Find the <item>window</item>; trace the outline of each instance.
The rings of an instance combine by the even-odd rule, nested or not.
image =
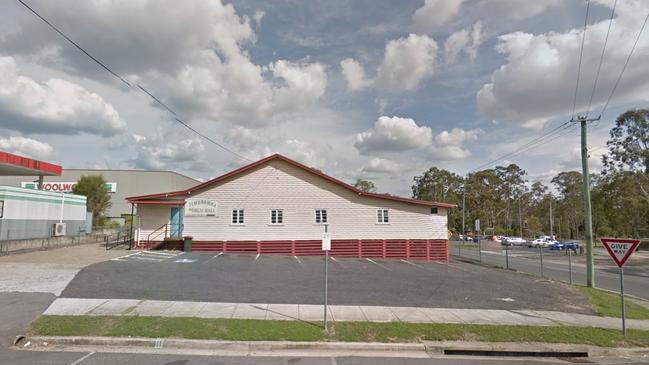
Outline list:
[[[431,207],[431,211],[430,209],[431,214],[438,214],[438,208],[436,207]]]
[[[283,210],[281,209],[275,209],[271,210],[271,224],[283,224]]]
[[[4,208],[4,201],[0,201],[0,218],[3,218]]]
[[[389,213],[388,209],[378,209],[377,212],[377,223],[383,223],[381,224],[389,223]]]
[[[240,210],[234,209],[236,210],[232,210],[232,224],[244,224],[244,210],[242,209],[238,209]]]
[[[327,223],[327,211],[325,210],[315,210],[315,223],[318,224],[323,224]]]

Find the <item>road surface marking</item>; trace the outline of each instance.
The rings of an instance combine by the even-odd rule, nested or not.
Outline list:
[[[302,262],[301,261],[297,256],[293,256],[297,261],[300,265],[301,266],[302,266]]]
[[[390,271],[394,271],[393,270],[369,258],[366,258],[366,260],[378,266]]]
[[[94,351],[89,353],[77,360],[71,363],[70,365],[77,365],[81,363],[83,361],[91,356],[97,352],[95,352]]]
[[[202,264],[206,264],[214,260],[220,256],[223,255],[223,252],[219,252],[219,253],[215,255],[209,259],[205,261],[202,262]]]

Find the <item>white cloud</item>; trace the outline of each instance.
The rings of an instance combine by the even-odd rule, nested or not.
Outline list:
[[[491,75],[491,81],[483,86],[477,95],[478,108],[483,116],[528,127],[541,127],[550,119],[571,114],[579,53],[583,31],[574,29],[563,33],[548,33],[537,35],[519,32],[502,35],[497,50],[506,56],[507,62]],[[604,103],[610,92],[631,48],[649,7],[648,2],[628,1],[618,3],[617,16],[611,29],[608,46],[592,108],[596,108]],[[612,103],[624,103],[649,100],[649,90],[645,87],[649,81],[649,64],[643,61],[649,57],[649,34],[643,34]],[[586,109],[608,24],[606,19],[588,26],[584,48],[582,73],[576,111],[580,112]],[[598,3],[610,6],[609,1],[602,0]]]
[[[445,57],[447,63],[453,63],[458,55],[462,52],[469,58],[470,62],[474,62],[477,56],[478,48],[482,42],[482,26],[481,22],[477,22],[470,28],[463,29],[452,34],[448,37],[444,45]]]
[[[470,151],[463,146],[465,142],[473,141],[477,140],[480,135],[484,133],[481,129],[464,130],[459,128],[454,128],[450,131],[443,131],[435,136],[433,145],[428,149],[431,156],[438,160],[460,160],[465,159],[471,155]]]
[[[211,166],[205,159],[205,147],[201,141],[195,138],[190,138],[182,139],[174,138],[169,132],[165,135],[161,134],[157,134],[152,137],[145,137],[137,135],[132,135],[133,145],[136,151],[136,156],[130,161],[133,166],[137,168],[157,170],[177,170],[181,165],[184,171],[205,171],[209,170]]]
[[[15,61],[12,57],[0,57],[0,116],[3,120],[3,127],[26,132],[70,134],[76,134],[84,132],[105,136],[112,136],[124,130],[126,125],[112,105],[104,101],[102,97],[89,91],[77,84],[60,79],[50,79],[42,83],[20,74]]]
[[[285,153],[288,157],[293,159],[301,163],[310,167],[319,168],[323,167],[325,165],[325,161],[316,150],[313,145],[307,142],[302,141],[295,139],[290,140],[286,141]]]
[[[386,45],[383,61],[378,70],[377,81],[383,88],[392,91],[407,91],[414,90],[419,84],[423,80],[433,74],[438,47],[436,42],[431,38],[426,35],[421,35],[411,34],[407,37],[389,41]]]
[[[448,22],[453,16],[457,14],[463,1],[464,0],[425,0],[424,5],[418,9],[416,11],[413,16],[416,28],[421,31],[426,32],[436,29]]]
[[[319,63],[296,63],[280,60],[269,66],[269,69],[275,78],[283,80],[286,86],[274,87],[272,102],[275,104],[272,112],[289,112],[298,110],[307,109],[315,102],[324,95],[327,84],[327,77],[324,66]]]
[[[367,165],[363,166],[360,171],[362,175],[383,174],[392,174],[401,173],[409,170],[407,165],[391,160],[377,157],[373,157],[368,161]]]
[[[233,6],[218,0],[199,1],[180,6],[173,0],[152,1],[148,0],[128,1],[109,0],[79,4],[69,0],[65,0],[55,5],[46,1],[36,1],[34,5],[63,29],[85,29],[75,33],[73,38],[115,71],[133,81],[141,84],[187,119],[203,119],[218,123],[223,122],[253,127],[282,122],[284,113],[297,113],[305,111],[323,96],[328,82],[325,67],[319,63],[275,61],[267,65],[259,65],[252,62],[247,48],[254,44],[257,38],[250,22],[256,22],[258,26],[264,15],[260,10],[254,14],[253,19],[238,14]],[[72,74],[93,78],[105,83],[106,73],[86,58],[79,55],[78,50],[52,36],[41,24],[31,21],[21,23],[17,31],[0,38],[0,45],[5,49],[30,57],[46,54],[36,59],[41,65],[58,68]]]
[[[349,90],[354,91],[360,90],[372,85],[376,85],[382,89],[394,92],[413,91],[425,79],[433,75],[437,59],[438,45],[433,39],[426,35],[409,34],[409,36],[391,40],[386,43],[383,58],[374,78],[366,78],[363,66],[356,59],[348,58],[340,62],[341,68]]]
[[[391,117],[383,116],[378,118],[373,127],[363,132],[356,135],[355,147],[364,155],[379,151],[396,152],[423,148],[429,146],[432,140],[432,131],[430,127],[424,126],[418,126],[416,122],[410,118]]]
[[[51,157],[53,150],[52,146],[47,143],[41,142],[33,139],[17,136],[13,136],[8,138],[0,138],[0,149],[8,152],[20,155],[37,159],[47,159]]]
[[[365,72],[362,65],[357,61],[351,58],[348,58],[341,61],[340,64],[342,71],[342,73],[345,78],[347,84],[347,88],[352,91],[360,90],[368,86],[372,83],[372,80],[368,80],[365,76]]]

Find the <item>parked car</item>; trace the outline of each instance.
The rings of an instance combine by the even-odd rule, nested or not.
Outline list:
[[[562,242],[560,241],[556,241],[550,246],[550,250],[563,250],[565,246],[566,245]]]
[[[504,241],[506,245],[516,246],[520,246],[524,245],[527,241],[520,237],[509,237]]]
[[[537,248],[542,247],[544,248],[549,247],[551,246],[553,242],[550,241],[542,238],[538,238],[530,242],[529,247],[533,247]]]
[[[565,242],[555,241],[553,245],[549,248],[552,250],[558,250],[560,251],[566,249],[572,250],[576,252],[579,248],[579,244],[576,242],[571,241]]]

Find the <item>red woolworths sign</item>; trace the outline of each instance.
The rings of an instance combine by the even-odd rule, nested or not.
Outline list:
[[[602,238],[601,241],[616,264],[620,268],[622,267],[640,243],[640,240],[627,239],[607,238]]]

